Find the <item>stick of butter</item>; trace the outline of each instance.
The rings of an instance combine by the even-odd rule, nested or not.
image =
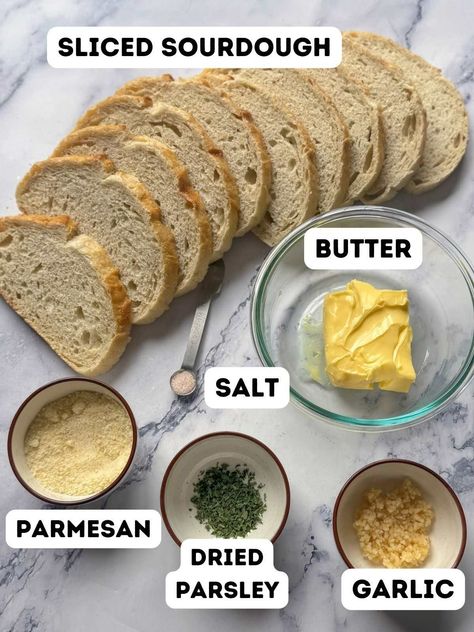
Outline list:
[[[367,283],[353,279],[343,290],[330,293],[324,299],[324,338],[326,365],[326,371],[332,384],[337,387],[357,389],[372,389],[376,384],[380,389],[399,392],[408,392],[416,377],[411,358],[412,329],[409,323],[408,295],[406,290],[396,290],[378,289]]]

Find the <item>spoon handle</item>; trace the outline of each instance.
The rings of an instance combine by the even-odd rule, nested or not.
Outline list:
[[[225,266],[222,259],[214,262],[210,265],[206,276],[200,287],[200,302],[196,309],[183,360],[182,368],[187,369],[194,370],[196,360],[210,307],[212,301],[215,296],[220,293],[225,273]]]
[[[195,362],[197,357],[209,310],[212,299],[210,296],[209,299],[197,307],[195,313],[182,364],[182,368],[189,369],[194,369]]]

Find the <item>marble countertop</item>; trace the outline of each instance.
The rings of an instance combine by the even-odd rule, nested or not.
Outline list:
[[[319,632],[392,632],[429,629],[433,632],[471,632],[474,615],[472,592],[474,573],[474,488],[473,385],[440,416],[416,428],[385,434],[348,433],[316,422],[292,407],[277,411],[218,411],[206,409],[201,392],[190,406],[174,401],[168,386],[169,375],[180,364],[196,298],[193,293],[174,302],[172,308],[152,326],[136,328],[123,360],[104,379],[122,392],[134,410],[141,430],[138,463],[126,484],[109,499],[109,508],[159,508],[159,492],[163,472],[173,455],[188,441],[210,431],[235,429],[258,437],[274,449],[286,468],[292,488],[292,505],[287,525],[275,548],[276,567],[289,574],[291,595],[288,607],[281,611],[172,611],[164,604],[164,575],[179,566],[179,551],[164,529],[161,547],[151,551],[56,551],[10,550],[4,543],[4,516],[11,508],[33,508],[42,506],[18,484],[9,467],[5,448],[9,421],[23,398],[42,383],[71,374],[69,370],[5,304],[0,302],[0,490],[1,523],[0,550],[0,632],[120,632],[162,630],[173,632],[223,630],[229,631]],[[61,71],[47,66],[45,46],[46,31],[54,25],[328,25],[379,32],[396,38],[438,66],[460,87],[474,119],[471,97],[474,78],[474,4],[466,0],[398,0],[354,2],[350,0],[242,0],[238,3],[186,0],[165,3],[122,0],[59,2],[52,0],[3,0],[0,12],[0,214],[15,214],[14,190],[17,182],[32,162],[46,157],[87,106],[113,92],[122,83],[140,72],[127,70]],[[336,550],[331,531],[331,508],[342,483],[360,466],[386,456],[415,459],[440,472],[457,491],[470,521],[468,544],[461,567],[466,574],[470,593],[465,609],[452,613],[365,613],[344,611],[339,598],[340,576],[345,567]],[[212,317],[202,346],[201,365],[258,365],[249,330],[249,298],[256,271],[268,249],[255,238],[247,235],[225,257],[227,273],[224,289],[212,309]],[[451,235],[468,253],[474,253],[474,154],[471,146],[461,168],[441,188],[417,198],[399,195],[391,205],[411,210]]]

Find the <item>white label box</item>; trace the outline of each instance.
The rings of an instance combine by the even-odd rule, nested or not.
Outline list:
[[[304,260],[307,267],[314,270],[367,270],[371,269],[388,270],[401,269],[405,270],[418,268],[422,264],[423,252],[423,238],[421,232],[415,228],[317,228],[308,229],[304,236]]]
[[[458,569],[435,569],[431,568],[411,569],[377,569],[348,569],[341,576],[341,595],[342,605],[349,610],[457,610],[463,607],[465,600],[465,578],[463,572]]]
[[[208,407],[216,409],[272,409],[283,408],[288,405],[290,393],[290,380],[288,371],[281,367],[212,367],[205,372],[204,386],[205,402]]]
[[[104,27],[58,26],[50,29],[47,36],[47,58],[49,65],[55,68],[200,68],[209,67],[232,68],[238,67],[283,68],[333,68],[340,64],[342,57],[342,37],[339,29],[328,26],[293,27],[253,26],[147,26],[139,27],[126,26]]]
[[[273,545],[269,540],[261,539],[195,539],[185,540],[181,547],[181,562],[179,570],[168,573],[166,580],[166,603],[170,608],[179,609],[281,609],[287,605],[289,594],[288,575],[274,568]]]
[[[52,509],[28,510],[18,509],[9,511],[6,517],[5,526],[6,542],[11,548],[54,549],[85,548],[96,549],[142,549],[155,548],[161,543],[161,516],[157,510],[112,510]]]

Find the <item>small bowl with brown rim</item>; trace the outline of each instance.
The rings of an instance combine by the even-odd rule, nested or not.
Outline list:
[[[131,469],[136,450],[138,433],[136,422],[132,410],[121,394],[111,387],[99,381],[87,378],[78,378],[74,377],[57,380],[41,387],[32,393],[21,405],[15,415],[11,424],[8,437],[8,455],[11,467],[16,477],[26,490],[38,499],[57,505],[77,505],[91,502],[106,496],[122,482]],[[45,488],[39,480],[35,478],[28,465],[24,449],[25,436],[30,425],[43,407],[47,404],[77,391],[86,391],[100,393],[114,400],[124,409],[130,422],[132,432],[129,457],[119,475],[107,487],[87,496],[74,496],[58,492]]]
[[[449,484],[438,474],[424,465],[410,460],[388,459],[372,463],[359,470],[344,484],[335,502],[333,513],[333,533],[339,552],[349,568],[375,568],[373,564],[363,556],[354,526],[355,514],[362,502],[364,494],[371,488],[377,488],[387,492],[399,486],[404,480],[409,479],[420,489],[424,500],[430,504],[434,513],[432,525],[428,534],[431,543],[429,555],[423,565],[424,568],[455,568],[459,565],[466,546],[467,532],[465,515],[461,504],[456,494]]]
[[[161,488],[160,501],[162,518],[173,540],[179,545],[187,538],[211,538],[215,537],[196,519],[191,501],[194,491],[194,486],[202,472],[218,464],[228,464],[230,468],[240,465],[255,473],[256,481],[263,484],[262,491],[266,498],[266,509],[262,517],[262,523],[247,535],[248,538],[264,538],[275,542],[284,528],[290,508],[290,491],[288,479],[282,464],[275,454],[262,442],[248,435],[235,432],[216,432],[199,437],[180,450],[171,461],[165,473]]]

